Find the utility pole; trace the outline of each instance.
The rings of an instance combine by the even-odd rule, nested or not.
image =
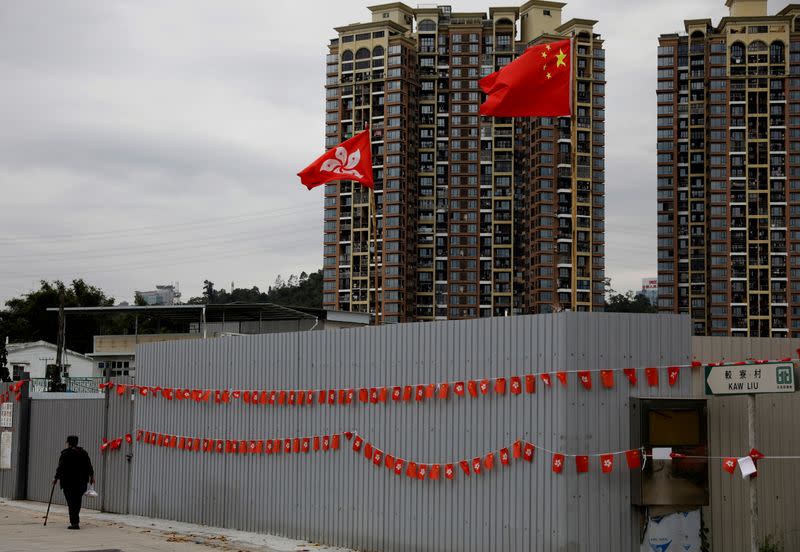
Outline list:
[[[59,302],[58,329],[56,358],[55,363],[59,370],[59,374],[63,372],[63,353],[65,346],[65,313],[64,309],[65,299],[65,291],[63,283],[59,285],[59,290],[58,294]]]

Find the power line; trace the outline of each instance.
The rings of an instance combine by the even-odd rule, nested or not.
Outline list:
[[[69,241],[77,239],[107,239],[114,236],[122,236],[134,234],[138,236],[162,232],[169,229],[182,228],[188,228],[196,226],[213,226],[220,223],[227,224],[238,224],[252,222],[248,219],[267,217],[274,217],[281,213],[287,213],[283,216],[303,212],[319,211],[319,206],[307,206],[299,209],[293,206],[285,208],[272,210],[266,210],[231,216],[204,218],[206,219],[187,222],[145,226],[134,228],[101,231],[78,234],[65,235],[61,233],[57,235],[20,236],[8,238],[0,238],[0,244],[27,243],[34,241]]]

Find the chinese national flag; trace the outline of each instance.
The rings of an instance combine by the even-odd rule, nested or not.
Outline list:
[[[298,174],[302,182],[309,190],[330,181],[339,180],[349,180],[356,181],[369,188],[374,188],[372,165],[370,137],[370,131],[367,129],[326,152]]]
[[[589,457],[585,455],[577,455],[576,458],[576,471],[579,473],[585,473],[589,471]]]
[[[641,455],[639,450],[633,449],[625,452],[626,460],[627,464],[630,469],[635,469],[641,467]]]
[[[572,60],[570,39],[536,45],[527,49],[521,56],[500,70],[485,77],[479,81],[480,88],[487,94],[486,102],[480,106],[480,113],[487,116],[504,117],[554,117],[571,115],[571,92]]]
[[[612,370],[601,370],[600,373],[601,380],[603,387],[608,388],[614,388],[614,374]]]

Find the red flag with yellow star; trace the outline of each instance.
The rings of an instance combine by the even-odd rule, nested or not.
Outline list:
[[[487,99],[480,107],[480,114],[499,117],[517,117],[536,116],[545,117],[570,116],[572,112],[571,98],[572,66],[571,43],[570,39],[532,46],[510,64],[480,80],[479,85],[487,95]]]

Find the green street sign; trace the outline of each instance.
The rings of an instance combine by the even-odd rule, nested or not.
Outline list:
[[[728,395],[774,393],[790,393],[795,391],[795,380],[793,363],[779,363],[713,366],[705,366],[706,386],[706,395]]]

